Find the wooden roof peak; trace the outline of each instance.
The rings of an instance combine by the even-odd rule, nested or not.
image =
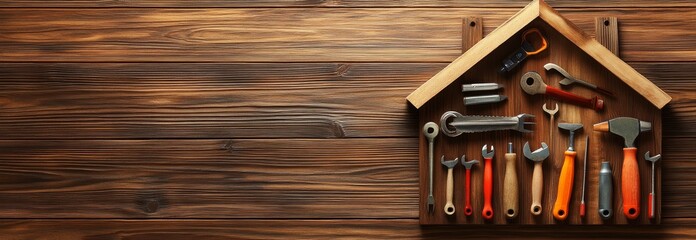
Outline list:
[[[633,89],[644,97],[656,107],[661,110],[667,103],[671,101],[671,97],[650,81],[614,54],[567,19],[563,17],[556,11],[542,0],[534,0],[452,62],[409,95],[406,99],[418,109],[439,93],[503,43],[525,27],[534,20],[539,18],[553,28]]]

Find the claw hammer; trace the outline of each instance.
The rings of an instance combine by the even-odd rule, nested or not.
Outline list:
[[[598,123],[593,126],[594,131],[611,132],[624,138],[623,159],[621,182],[622,197],[623,203],[623,212],[626,217],[631,220],[637,219],[640,213],[640,183],[638,163],[636,157],[637,148],[633,145],[640,132],[648,131],[652,128],[650,122],[642,121],[634,118],[624,117],[619,117],[604,122]]]

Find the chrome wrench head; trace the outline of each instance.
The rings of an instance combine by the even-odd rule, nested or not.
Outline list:
[[[535,125],[535,122],[530,122],[524,121],[528,118],[533,118],[536,116],[529,114],[520,114],[516,116],[518,119],[518,125],[516,131],[518,131],[524,133],[530,133],[534,131],[526,129],[525,130],[525,125]]]
[[[462,155],[461,159],[462,159],[461,163],[465,168],[466,169],[470,169],[474,166],[473,165],[480,163],[478,162],[480,161],[476,160],[465,161],[465,155]]]
[[[433,122],[429,122],[425,124],[423,128],[423,133],[429,141],[433,141],[436,136],[438,135],[439,131],[437,124]]]
[[[550,115],[551,116],[553,116],[558,112],[559,108],[557,102],[555,105],[555,109],[548,109],[546,104],[545,103],[542,107],[543,111],[544,111]]]
[[[491,149],[489,153],[487,150],[487,144],[482,147],[482,156],[485,158],[491,158],[493,157],[495,152],[494,150],[494,146],[491,146]]]
[[[661,154],[658,154],[652,157],[650,157],[650,152],[648,152],[650,151],[646,152],[644,156],[645,160],[649,161],[653,163],[654,163],[660,159],[661,158]]]
[[[448,168],[454,168],[458,162],[459,160],[459,158],[455,158],[454,160],[447,160],[446,162],[444,155],[441,158],[441,164]]]
[[[544,68],[548,71],[553,69],[554,70],[560,73],[564,78],[559,83],[563,85],[569,85],[577,81],[577,80],[561,67],[553,63],[548,63],[544,65]]]
[[[455,111],[448,111],[441,116],[441,120],[440,127],[443,133],[447,136],[451,137],[455,137],[460,135],[464,132],[463,131],[459,131],[455,127],[453,131],[448,125],[448,122],[450,118],[455,117],[455,118],[459,118],[463,117],[463,115]]]
[[[524,152],[525,157],[535,162],[540,162],[546,159],[549,155],[548,145],[544,142],[541,143],[542,147],[532,152],[529,146],[529,142],[526,142],[523,149],[523,154]]]

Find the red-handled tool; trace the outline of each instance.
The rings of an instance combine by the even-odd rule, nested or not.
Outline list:
[[[654,184],[655,174],[654,172],[655,168],[655,162],[659,160],[661,158],[661,154],[655,155],[657,156],[650,157],[650,151],[646,152],[644,156],[645,160],[650,161],[651,163],[651,191],[649,195],[648,202],[648,214],[650,219],[653,219],[655,214],[655,200],[654,202],[655,194],[655,182]]]
[[[539,94],[545,94],[563,101],[590,108],[600,112],[604,107],[604,101],[597,96],[590,98],[583,97],[546,85],[543,81],[540,75],[537,72],[531,71],[524,74],[521,78],[520,84],[522,89],[528,94],[532,95]]]
[[[477,160],[465,161],[465,155],[462,155],[462,159],[461,163],[465,168],[465,205],[464,212],[465,210],[465,215],[468,216],[472,215],[473,211],[471,204],[471,200],[470,196],[471,190],[470,191],[471,179],[471,168],[476,164],[480,162]]]
[[[494,153],[494,148],[492,145],[489,153],[487,150],[487,145],[484,145],[482,149],[482,155],[484,159],[484,204],[482,214],[483,218],[490,221],[493,217],[492,199],[493,185],[493,168],[492,164]]]
[[[623,208],[624,215],[631,220],[637,219],[640,213],[640,182],[638,164],[636,158],[637,149],[634,145],[635,140],[640,132],[651,130],[651,123],[628,117],[619,117],[611,120],[595,124],[593,127],[595,131],[610,132],[623,137],[625,146],[623,149],[623,155],[624,155],[622,168],[621,185]]]

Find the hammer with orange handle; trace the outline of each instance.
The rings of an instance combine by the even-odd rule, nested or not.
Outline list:
[[[577,154],[574,148],[574,137],[575,131],[579,129],[581,130],[583,126],[582,124],[565,123],[557,124],[560,129],[568,130],[570,133],[569,147],[564,153],[564,161],[559,178],[557,196],[553,210],[553,215],[555,219],[561,221],[566,219],[569,213],[568,209],[571,195],[573,189],[575,158]]]
[[[651,123],[628,117],[619,117],[607,121],[595,124],[593,127],[595,131],[610,132],[623,137],[625,146],[623,149],[624,158],[622,168],[621,184],[623,207],[623,213],[627,218],[632,220],[637,219],[640,213],[640,182],[638,164],[636,158],[637,149],[634,145],[635,140],[640,132],[652,130]]]

